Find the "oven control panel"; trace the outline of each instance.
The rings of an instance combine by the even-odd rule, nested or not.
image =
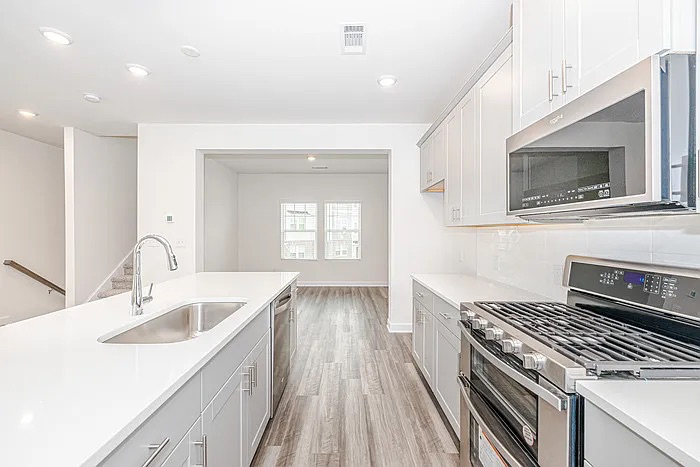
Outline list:
[[[696,275],[691,272],[674,274],[663,273],[641,269],[636,265],[630,267],[612,266],[572,261],[568,281],[568,285],[579,290],[590,292],[616,299],[700,318],[700,270]]]

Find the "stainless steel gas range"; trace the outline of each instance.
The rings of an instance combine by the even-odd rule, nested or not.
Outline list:
[[[582,401],[575,391],[576,380],[604,378],[656,379],[687,378],[700,379],[700,271],[572,256],[566,262],[564,285],[568,290],[567,303],[535,302],[488,302],[462,303],[461,324],[462,336],[459,379],[461,383],[461,467],[528,466],[557,467],[582,465],[583,425],[585,417]]]

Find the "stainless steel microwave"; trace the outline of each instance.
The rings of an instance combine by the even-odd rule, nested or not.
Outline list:
[[[507,139],[507,214],[538,222],[577,220],[593,218],[649,215],[695,211],[697,198],[695,81],[696,75],[695,54],[671,54],[664,56],[652,56],[607,81]]]

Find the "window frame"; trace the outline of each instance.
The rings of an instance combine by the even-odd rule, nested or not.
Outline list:
[[[319,226],[318,222],[319,212],[319,203],[316,201],[302,201],[280,200],[278,205],[279,207],[278,218],[280,222],[280,237],[279,241],[280,249],[280,257],[281,261],[318,261],[319,240],[318,235]],[[311,204],[316,206],[316,229],[314,230],[307,229],[303,230],[287,230],[285,227],[283,215],[283,206],[286,204],[304,204],[309,205]],[[285,233],[290,232],[314,233],[314,258],[284,258],[285,244]]]
[[[361,200],[334,200],[332,201],[324,201],[323,206],[323,231],[324,241],[323,246],[324,250],[323,255],[325,261],[361,261],[363,256],[362,227],[362,213],[363,209]],[[331,204],[359,204],[359,209],[358,228],[348,230],[351,232],[358,232],[358,257],[354,258],[350,257],[345,258],[341,257],[329,257],[328,236],[328,232],[343,232],[343,230],[333,229],[328,229],[327,218],[327,206]]]

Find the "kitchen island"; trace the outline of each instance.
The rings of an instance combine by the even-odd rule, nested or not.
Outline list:
[[[200,411],[202,420],[221,391],[252,394],[253,381],[232,385],[237,368],[248,362],[237,356],[247,345],[252,350],[262,343],[267,352],[261,354],[269,370],[270,305],[279,293],[296,281],[298,273],[199,273],[178,278],[156,285],[153,292],[154,300],[145,306],[143,316],[130,316],[130,298],[128,293],[66,309],[0,328],[0,360],[2,364],[2,383],[0,387],[0,436],[4,465],[71,467],[79,465],[126,465],[121,459],[140,458],[140,465],[166,443],[152,465],[162,465],[168,455],[180,448],[179,439],[156,438],[129,449],[129,440],[148,433],[148,425],[157,420],[168,430],[175,430],[176,420],[161,414],[161,407],[174,404],[175,419],[191,412],[195,417],[182,429],[196,428]],[[213,328],[190,340],[165,344],[108,344],[97,341],[182,305],[196,302],[245,302],[244,306]],[[256,335],[247,335],[249,329],[256,329]],[[249,453],[241,462],[249,461],[253,454]],[[184,445],[199,446],[199,440]]]

